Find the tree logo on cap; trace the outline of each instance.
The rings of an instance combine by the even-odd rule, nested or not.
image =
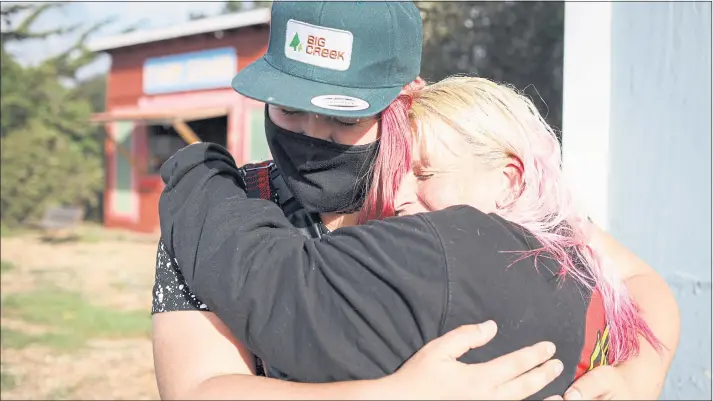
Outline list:
[[[297,33],[296,32],[289,46],[290,47],[295,51],[301,52],[302,48],[302,46],[299,37]]]

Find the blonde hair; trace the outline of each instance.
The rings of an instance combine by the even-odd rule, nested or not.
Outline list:
[[[559,274],[562,278],[572,277],[588,288],[598,291],[602,296],[611,338],[610,364],[625,360],[639,351],[639,333],[658,350],[661,344],[640,315],[623,282],[611,269],[605,269],[597,251],[588,244],[592,224],[584,212],[576,207],[561,170],[561,147],[556,135],[529,99],[511,88],[482,78],[456,76],[448,78],[411,94],[413,101],[409,116],[414,130],[414,147],[420,150],[420,162],[428,167],[428,156],[447,148],[457,157],[469,157],[493,167],[515,162],[521,173],[521,183],[506,204],[498,206],[496,214],[525,228],[542,243],[542,248],[523,254],[519,260],[531,256],[536,257],[542,253],[557,261],[561,267]],[[443,129],[443,123],[452,129]]]

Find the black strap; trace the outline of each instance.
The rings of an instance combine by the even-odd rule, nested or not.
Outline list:
[[[244,178],[246,194],[248,198],[269,200],[278,204],[292,224],[302,232],[307,238],[319,238],[328,232],[326,228],[321,222],[318,214],[306,212],[290,192],[283,177],[272,161],[266,161],[261,163],[247,164],[240,169]],[[256,376],[267,376],[267,366],[259,357],[255,356],[256,370]]]
[[[273,194],[271,186],[270,172],[273,168],[274,164],[271,160],[259,163],[244,165],[242,169],[244,173],[244,179],[246,187],[246,194],[248,198],[256,198],[275,201],[277,200]]]
[[[271,160],[259,163],[245,165],[241,169],[244,175],[245,188],[247,197],[253,199],[257,198],[266,200],[277,201],[277,197],[273,195],[270,176],[270,172],[274,165]],[[264,363],[259,357],[255,356],[256,372],[256,376],[266,376],[267,368]]]

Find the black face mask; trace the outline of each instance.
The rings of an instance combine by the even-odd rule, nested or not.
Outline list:
[[[371,181],[371,170],[379,148],[378,141],[367,145],[344,145],[310,137],[302,134],[289,131],[275,125],[270,118],[266,107],[265,116],[265,129],[268,145],[275,163],[283,176],[287,185],[297,200],[308,212],[319,213],[349,213],[359,210],[362,206]]]

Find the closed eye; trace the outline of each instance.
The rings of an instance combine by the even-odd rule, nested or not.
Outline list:
[[[303,113],[302,111],[297,110],[293,110],[282,108],[280,108],[280,112],[281,111],[283,115],[288,116],[292,116],[297,115]]]
[[[332,118],[332,121],[342,126],[347,126],[349,127],[357,125],[359,123],[359,119],[348,119]]]
[[[432,177],[435,173],[434,171],[430,171],[425,168],[420,163],[414,162],[412,165],[412,172],[416,179],[421,181],[426,180]]]
[[[414,175],[417,179],[422,181],[424,180],[431,179],[429,178],[433,177],[434,173],[425,173],[421,174],[414,174]]]

